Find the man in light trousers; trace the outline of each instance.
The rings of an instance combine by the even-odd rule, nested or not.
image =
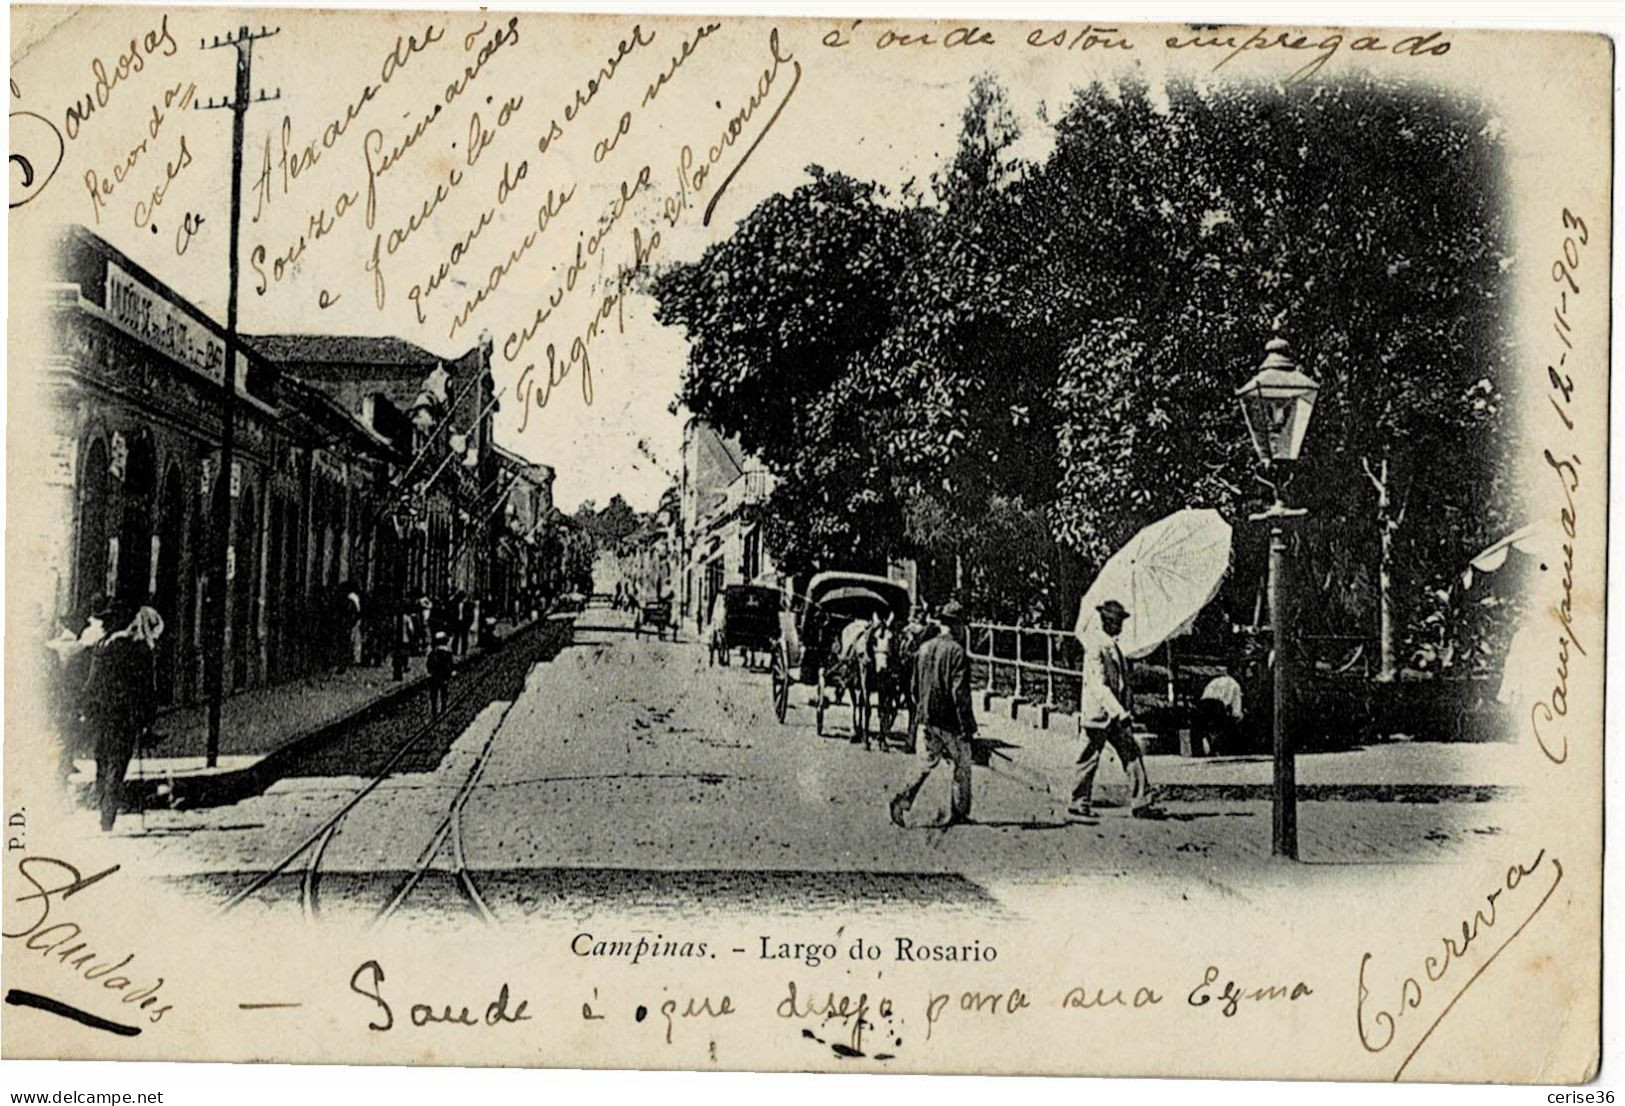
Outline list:
[[[1103,751],[1109,743],[1120,760],[1129,779],[1131,815],[1138,818],[1159,818],[1163,813],[1151,804],[1151,791],[1141,750],[1132,733],[1132,697],[1128,666],[1117,640],[1131,612],[1114,598],[1096,606],[1099,618],[1084,641],[1081,719],[1086,743],[1077,763],[1078,773],[1068,813],[1074,818],[1093,818],[1093,787]]]

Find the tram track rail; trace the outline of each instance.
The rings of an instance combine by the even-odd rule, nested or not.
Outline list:
[[[304,861],[299,877],[301,911],[308,919],[320,916],[322,867],[332,841],[338,836],[347,817],[393,776],[405,758],[461,707],[505,677],[513,677],[516,665],[528,672],[534,661],[516,661],[501,651],[491,656],[448,700],[441,714],[424,721],[394,747],[381,767],[332,814],[269,867],[259,873],[218,908],[220,914],[229,913],[290,872],[298,861]],[[453,881],[472,912],[488,923],[496,918],[467,865],[462,832],[463,810],[475,789],[517,698],[507,701],[467,775],[407,878],[370,922],[378,926],[395,914],[431,869],[449,839],[452,847]],[[506,647],[517,647],[515,634]]]
[[[497,919],[481,892],[466,859],[462,827],[463,813],[488,763],[498,737],[516,701],[508,703],[496,720],[472,766],[432,836],[410,873],[385,905],[376,912],[371,924],[376,927],[387,923],[408,899],[449,842],[451,847],[453,880],[471,910],[488,924]]]

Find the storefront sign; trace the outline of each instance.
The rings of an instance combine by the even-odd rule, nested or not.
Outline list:
[[[224,343],[214,332],[139,282],[115,263],[109,260],[107,268],[106,309],[109,319],[127,333],[169,357],[207,376],[217,384],[223,383]]]
[[[313,452],[313,466],[317,473],[329,476],[341,484],[348,483],[348,467],[346,463],[336,458],[329,451],[318,449]]]
[[[106,284],[106,316],[119,328],[155,350],[204,375],[216,384],[224,383],[225,340],[210,328],[161,297],[115,263],[108,261]],[[246,394],[247,357],[240,349],[237,355],[238,392]]]

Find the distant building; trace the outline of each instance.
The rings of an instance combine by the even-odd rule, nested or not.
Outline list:
[[[714,598],[727,584],[742,583],[781,586],[785,583],[764,544],[759,509],[773,490],[773,476],[733,440],[725,437],[696,416],[685,427],[679,495],[679,517],[673,544],[679,617],[685,625],[700,631],[709,625]]]
[[[619,541],[610,558],[611,566],[604,582],[610,591],[617,585],[626,589],[634,601],[641,603],[675,597],[677,590],[672,582],[678,555],[677,528],[678,499],[672,487],[653,513],[639,528]]]
[[[498,445],[495,449],[500,480],[505,491],[502,506],[494,515],[493,562],[490,596],[494,609],[505,614],[520,612],[552,592],[547,570],[547,529],[554,524],[553,484],[555,473],[550,466],[528,460]]]

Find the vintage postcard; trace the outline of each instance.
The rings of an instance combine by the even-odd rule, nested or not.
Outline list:
[[[977,21],[87,6],[11,8],[3,1047],[9,1057],[1561,1083],[1587,1082],[1599,1069],[1613,42],[1601,35],[1437,29],[998,20]]]

